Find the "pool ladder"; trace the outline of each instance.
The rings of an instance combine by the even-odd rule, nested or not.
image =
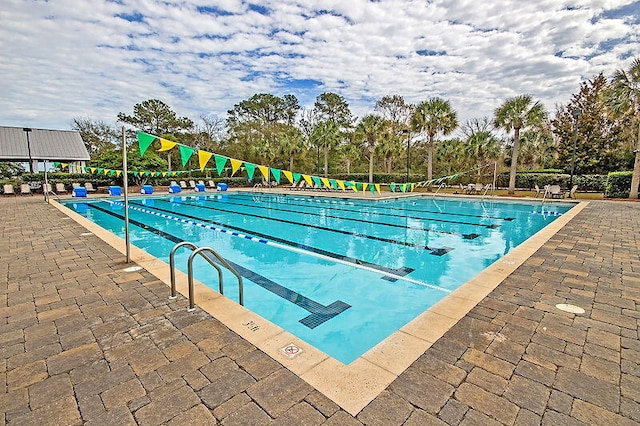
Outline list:
[[[178,248],[185,246],[193,250],[187,261],[188,279],[189,307],[188,312],[195,311],[194,294],[193,261],[197,255],[201,256],[212,266],[217,270],[219,281],[219,293],[224,295],[223,288],[223,279],[222,270],[218,263],[235,275],[238,280],[239,288],[238,287],[240,305],[244,305],[243,290],[243,281],[241,275],[222,257],[211,247],[199,247],[193,243],[185,241],[175,245],[170,252],[169,260],[170,264],[171,294],[169,299],[173,299],[177,298],[176,291],[175,262],[175,253]]]

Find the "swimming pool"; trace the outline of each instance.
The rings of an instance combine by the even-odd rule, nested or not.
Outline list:
[[[244,298],[246,307],[345,364],[354,360],[569,209],[572,205],[561,203],[541,204],[418,197],[384,200],[344,199],[293,194],[283,195],[240,192],[232,193],[135,198],[130,200],[130,235],[132,244],[167,262],[171,247],[182,241],[213,247],[238,270],[245,280]],[[118,236],[124,236],[123,205],[116,199],[80,201],[74,199],[64,204]],[[217,273],[202,260],[195,260],[196,279],[217,290]],[[237,284],[230,274],[224,278],[226,296],[237,301]],[[176,266],[185,272],[189,252],[185,250],[176,253]]]

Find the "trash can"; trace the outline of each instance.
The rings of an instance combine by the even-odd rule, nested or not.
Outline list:
[[[218,183],[217,187],[217,191],[227,191],[228,186],[227,185],[226,183]]]
[[[154,190],[153,186],[151,185],[143,185],[141,188],[141,194],[153,194]]]
[[[205,185],[203,184],[196,184],[195,189],[196,192],[205,192]]]
[[[86,188],[82,187],[74,187],[72,193],[72,197],[87,197],[87,192]]]
[[[122,194],[121,188],[118,186],[110,186],[109,189],[109,195],[112,196],[121,196]]]
[[[180,193],[181,191],[181,187],[178,185],[170,185],[169,188],[169,193]]]

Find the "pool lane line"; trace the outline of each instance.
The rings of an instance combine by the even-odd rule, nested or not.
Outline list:
[[[408,209],[403,207],[404,210],[411,212],[428,213],[439,214],[486,219],[491,219],[507,221],[512,221],[516,219],[512,217],[505,217],[487,216],[467,214],[451,212],[446,212],[427,210]],[[345,206],[355,206],[357,205],[372,208],[382,209],[382,206],[366,206],[362,200],[354,200],[359,202],[358,204],[352,203],[328,202],[324,199],[332,197],[327,197],[309,196],[310,199],[317,203],[332,204],[337,204]],[[294,205],[305,206],[311,204],[311,202],[292,194],[282,194],[282,197],[291,197],[295,200],[300,200],[305,202]],[[369,213],[392,216],[405,217],[405,216],[379,212],[371,212]],[[254,196],[259,197],[263,196],[266,197],[270,196],[274,198],[278,198],[278,196],[269,194],[255,194]],[[368,200],[366,201],[371,202],[387,204],[387,200]],[[339,208],[334,209],[353,212],[359,212],[359,210]],[[429,220],[428,218],[414,216],[410,216],[411,218]],[[235,194],[248,197],[244,192],[236,192]],[[284,203],[281,201],[275,200],[276,203],[293,205],[292,203]]]
[[[480,237],[482,234],[472,233],[461,233],[452,231],[434,230],[421,227],[409,226],[398,224],[379,222],[368,220],[337,216],[329,214],[324,214],[323,217],[333,218],[348,221],[353,221],[359,223],[365,223],[393,227],[403,229],[410,229],[430,233],[435,233],[458,236],[468,240],[474,239]],[[435,219],[425,219],[425,220],[437,222],[444,222],[467,225],[483,227],[490,229],[494,229],[500,226],[498,225],[489,225],[475,224],[460,222],[451,222]],[[270,206],[267,208],[271,210],[313,216],[317,216],[317,213],[291,210]],[[226,204],[260,209],[262,205],[240,203],[227,200],[222,204]],[[213,197],[206,197],[205,202],[216,203],[220,203]],[[322,208],[318,206],[307,206],[311,207]],[[341,209],[332,209],[336,211]]]
[[[406,242],[380,237],[325,227],[319,225],[307,224],[291,221],[284,219],[271,218],[249,213],[243,213],[219,209],[182,201],[176,205],[182,204],[198,208],[219,211],[239,215],[253,217],[295,225],[317,229],[326,231],[339,233],[352,236],[365,238],[403,246],[417,248],[430,251],[430,254],[440,256],[454,249],[449,247],[433,248],[428,246]],[[189,217],[193,219],[202,220],[201,218],[182,213],[178,213],[185,217]],[[213,221],[208,221],[223,226],[234,228],[230,225],[217,223]],[[164,210],[154,206],[153,208],[175,214],[177,212]],[[167,203],[171,203],[170,201],[164,200],[158,200]]]
[[[408,282],[447,293],[451,293],[451,290],[410,278],[396,273],[398,270],[385,267],[368,262],[328,252],[323,250],[310,247],[311,250],[307,250],[293,246],[272,241],[263,238],[259,238],[203,223],[185,219],[172,215],[160,213],[143,208],[132,206],[130,201],[129,206],[131,210],[138,211],[166,219],[189,224],[218,232],[226,233],[235,236],[297,253],[314,257],[324,260],[349,266],[375,273],[381,275],[383,279],[394,282],[399,280]],[[409,268],[402,271],[408,273],[414,270]],[[122,203],[106,200],[114,204],[123,205]],[[216,222],[197,219],[206,222],[214,223]],[[321,252],[330,253],[331,255],[319,253]],[[156,208],[157,210],[166,211],[166,210]],[[309,246],[300,245],[304,248]],[[191,217],[187,215],[182,215],[185,217]],[[143,228],[148,225],[143,224]]]
[[[261,287],[309,312],[309,315],[299,320],[300,323],[312,329],[320,325],[343,312],[351,307],[348,303],[337,300],[326,306],[318,302],[277,283],[259,274],[229,260],[225,259],[240,275]],[[177,244],[186,240],[135,220],[129,219],[131,223],[170,241]],[[124,220],[123,216],[98,206],[92,205],[91,207],[117,218]],[[217,260],[208,256],[214,262]]]

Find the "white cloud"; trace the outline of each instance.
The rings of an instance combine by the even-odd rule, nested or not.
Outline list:
[[[496,107],[508,97],[527,92],[553,110],[557,103],[566,102],[582,81],[602,71],[607,75],[630,64],[631,56],[640,51],[637,1],[635,18],[609,12],[625,6],[629,14],[631,1],[597,0],[547,0],[525,3],[509,0],[482,2],[471,0],[406,1],[280,0],[259,3],[269,11],[264,14],[240,0],[201,0],[173,3],[151,0],[131,2],[54,0],[46,1],[4,0],[0,32],[3,60],[0,64],[0,125],[67,128],[73,117],[79,116],[114,122],[119,111],[130,113],[134,104],[150,98],[161,98],[181,114],[196,119],[203,113],[223,114],[239,101],[262,91],[280,95],[294,92],[307,107],[322,91],[336,91],[348,100],[357,116],[372,111],[376,99],[389,94],[402,94],[409,102],[419,102],[435,95],[450,99],[462,120],[491,115]],[[287,81],[312,80],[320,83],[314,88],[287,88]]]

